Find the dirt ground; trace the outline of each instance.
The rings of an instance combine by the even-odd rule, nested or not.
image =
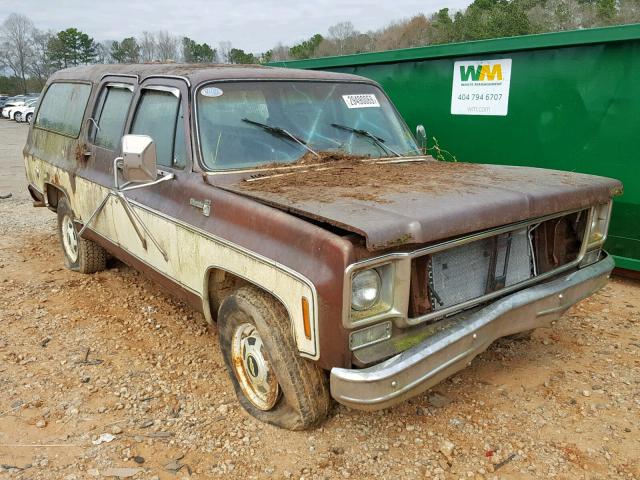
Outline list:
[[[324,479],[341,478],[542,479],[640,479],[640,283],[615,277],[602,292],[576,306],[551,329],[537,330],[530,341],[499,341],[463,371],[421,396],[392,409],[366,414],[336,405],[323,427],[307,432],[286,432],[254,421],[238,406],[221,357],[216,331],[208,329],[203,318],[134,271],[114,261],[106,271],[88,277],[65,270],[55,232],[54,214],[45,209],[33,209],[27,196],[20,155],[28,127],[4,120],[0,122],[0,194],[12,193],[13,197],[0,201],[0,478],[64,480],[105,478],[167,479],[202,478],[285,478]]]

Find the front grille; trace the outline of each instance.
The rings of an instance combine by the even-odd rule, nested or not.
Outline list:
[[[587,224],[588,210],[583,210],[477,240],[431,254],[413,258],[412,264],[409,309],[409,319],[450,309],[442,315],[449,313],[457,305],[473,306],[481,302],[483,297],[517,285],[539,275],[549,273],[578,259]]]
[[[518,283],[533,277],[533,262],[526,228],[517,231],[491,237],[434,254],[431,258],[431,265],[429,271],[429,288],[430,302],[434,311],[453,306]]]

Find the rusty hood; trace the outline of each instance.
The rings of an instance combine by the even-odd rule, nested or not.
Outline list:
[[[607,201],[622,192],[622,183],[616,180],[597,176],[538,168],[441,162],[428,157],[407,161],[390,160],[386,161],[354,160],[318,165],[299,165],[241,175],[221,176],[209,181],[223,188],[310,219],[328,223],[363,236],[369,250],[378,250],[405,244],[426,243],[550,214],[581,208]]]

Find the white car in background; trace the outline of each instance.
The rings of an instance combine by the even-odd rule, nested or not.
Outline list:
[[[35,105],[28,107],[25,108],[24,112],[16,112],[14,120],[17,122],[31,123],[33,118],[34,112],[37,105],[36,103]]]
[[[13,119],[18,122],[26,121],[24,119],[27,111],[31,109],[31,113],[37,104],[39,98],[35,98],[26,101],[23,106],[18,106],[8,109],[8,118]]]
[[[1,111],[2,118],[11,118],[10,113],[13,109],[17,107],[24,106],[26,102],[26,99],[22,98],[21,98],[9,101],[6,102]]]

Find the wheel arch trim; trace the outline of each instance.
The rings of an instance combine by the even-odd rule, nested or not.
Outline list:
[[[209,285],[212,271],[217,270],[233,275],[245,281],[249,284],[269,294],[282,304],[287,312],[299,354],[306,358],[317,360],[320,355],[319,349],[318,320],[318,297],[316,289],[312,282],[301,274],[282,265],[276,264],[272,261],[266,262],[257,255],[249,254],[241,250],[241,253],[266,266],[272,268],[302,284],[311,294],[311,319],[311,327],[313,349],[305,348],[300,340],[305,339],[304,326],[301,322],[302,316],[295,313],[296,304],[292,300],[287,301],[281,289],[268,288],[256,282],[249,276],[235,269],[230,268],[219,262],[210,264],[205,270],[203,281],[203,311],[206,319],[209,323],[213,322],[210,307]],[[301,298],[299,298],[298,310],[301,310]]]

